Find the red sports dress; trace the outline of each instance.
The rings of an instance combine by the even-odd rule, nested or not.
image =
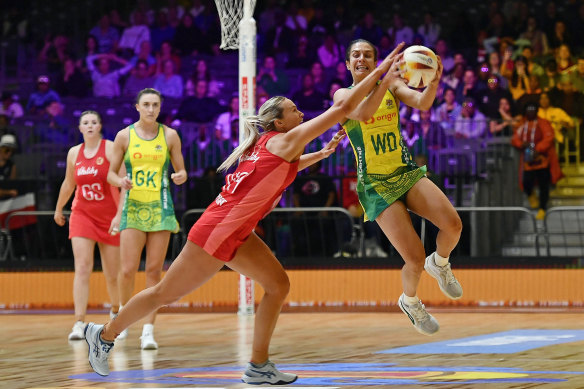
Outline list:
[[[232,260],[237,250],[247,239],[259,221],[271,211],[278,203],[284,190],[296,177],[298,169],[298,161],[291,163],[269,152],[265,146],[268,140],[279,133],[275,131],[271,131],[259,138],[253,149],[242,156],[235,172],[227,176],[222,191],[205,211],[189,232],[188,239],[202,248],[212,256],[226,262]]]
[[[76,237],[82,237],[114,246],[119,246],[119,235],[112,236],[108,232],[112,220],[116,214],[119,201],[119,190],[107,183],[107,175],[110,164],[105,155],[106,140],[102,140],[95,156],[91,158],[85,158],[84,154],[85,144],[81,145],[75,164],[75,180],[77,187],[72,206],[72,211],[69,223],[69,238]]]

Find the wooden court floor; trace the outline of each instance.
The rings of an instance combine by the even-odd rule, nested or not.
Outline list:
[[[504,310],[492,311],[479,310],[470,311],[435,309],[431,311],[441,324],[441,332],[431,337],[418,334],[402,312],[350,313],[282,313],[276,330],[272,346],[272,360],[286,370],[298,372],[300,379],[292,386],[303,387],[351,388],[386,387],[412,388],[421,387],[454,388],[584,388],[584,338],[572,335],[583,333],[584,313],[577,311],[546,310],[533,312]],[[238,379],[249,356],[253,318],[239,317],[233,313],[160,313],[155,329],[155,335],[160,347],[158,351],[140,351],[141,322],[131,328],[127,340],[117,342],[110,359],[111,375],[104,379],[93,373],[87,361],[87,347],[84,341],[69,342],[66,338],[72,324],[72,314],[0,314],[0,388],[115,388],[246,387]],[[530,336],[551,344],[508,353],[483,352],[480,348],[521,346]],[[457,344],[470,351],[444,353],[427,349],[434,342],[449,342],[453,344],[438,347],[441,351]],[[389,353],[378,352],[416,345],[423,353],[415,353],[399,350]],[[89,314],[88,320],[104,323],[107,314]],[[480,338],[460,339],[487,335],[487,340]],[[529,335],[526,331],[539,330]]]

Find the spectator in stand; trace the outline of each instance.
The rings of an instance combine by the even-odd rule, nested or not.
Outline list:
[[[123,96],[132,97],[136,96],[141,90],[148,88],[152,88],[154,84],[154,77],[148,75],[148,63],[144,60],[138,60],[135,66],[130,75],[127,79],[124,85],[123,92],[122,91]]]
[[[117,30],[119,35],[129,26],[129,24],[126,20],[122,19],[122,18],[119,12],[116,8],[112,8],[109,13],[109,18],[111,26],[115,28]],[[117,48],[116,46],[116,50],[117,52]]]
[[[444,97],[444,102],[437,108],[435,112],[435,116],[440,123],[444,130],[449,133],[453,131],[455,122],[462,108],[460,104],[455,100],[455,91],[451,88],[448,87],[444,89],[443,95]]]
[[[45,111],[35,129],[37,138],[40,142],[57,144],[62,145],[67,145],[74,142],[75,135],[72,131],[73,127],[68,115],[65,115],[64,110],[64,106],[59,102],[53,101],[46,107]]]
[[[85,42],[85,46],[83,54],[76,60],[76,65],[80,70],[84,76],[88,76],[89,72],[87,68],[86,59],[91,55],[98,54],[98,43],[97,39],[93,36],[89,35]]]
[[[177,49],[179,56],[196,56],[201,50],[202,45],[200,41],[202,33],[200,29],[194,24],[192,15],[187,12],[182,16],[180,25],[176,28],[176,32],[174,37],[173,46]]]
[[[562,108],[569,116],[578,118],[581,120],[584,116],[584,95],[576,90],[570,81],[569,76],[562,76],[558,85],[554,88],[549,90],[548,94],[553,105]]]
[[[156,52],[156,62],[159,63],[168,60],[172,60],[174,64],[176,73],[180,75],[181,63],[181,58],[176,54],[175,49],[172,45],[171,41],[163,41],[160,47],[160,50]]]
[[[195,93],[196,82],[199,80],[205,80],[207,83],[207,96],[215,98],[219,95],[220,91],[220,84],[212,75],[208,68],[207,63],[204,59],[199,59],[195,65],[195,69],[192,76],[188,79],[185,85],[185,94],[188,96],[193,96]]]
[[[565,23],[561,20],[557,20],[554,26],[554,30],[552,34],[548,36],[549,46],[552,51],[557,49],[561,47],[560,46],[565,44],[569,47],[572,43],[572,39],[568,31],[567,31]]]
[[[315,61],[310,68],[310,73],[313,77],[315,88],[324,93],[328,90],[329,82],[324,70],[323,65],[319,61]]]
[[[414,33],[412,28],[406,24],[405,24],[401,14],[394,12],[393,15],[393,26],[388,29],[387,32],[389,35],[393,37],[395,43],[405,42],[406,46],[412,44],[414,37]]]
[[[432,108],[426,111],[420,110],[420,122],[414,123],[415,131],[423,137],[425,153],[418,153],[428,155],[435,151],[447,147],[447,141],[445,132],[440,123],[433,118]]]
[[[0,182],[3,182],[17,179],[17,168],[12,158],[17,147],[17,140],[15,136],[11,134],[4,134],[0,139]],[[3,199],[15,197],[19,195],[18,189],[11,188],[12,185],[3,185],[0,189],[0,199]]]
[[[480,111],[490,118],[493,118],[497,116],[500,108],[499,105],[500,98],[505,98],[509,101],[511,101],[512,97],[509,91],[503,88],[499,84],[499,80],[496,76],[492,75],[487,80],[487,89],[483,90],[479,97],[478,104]]]
[[[520,185],[527,196],[532,207],[539,208],[536,218],[540,220],[544,220],[549,196],[550,185],[555,183],[562,176],[554,144],[554,131],[548,121],[537,117],[538,107],[532,103],[525,107],[524,116],[518,125],[512,137],[512,145],[521,151],[520,162]],[[532,194],[537,181],[539,188],[539,204]]]
[[[556,107],[551,105],[550,99],[547,93],[541,93],[539,101],[539,109],[537,113],[538,118],[546,119],[551,125],[553,129],[556,143],[564,144],[565,136],[574,135],[575,128],[575,124],[571,117],[560,107]]]
[[[269,96],[282,95],[286,95],[289,91],[290,87],[288,77],[284,71],[276,67],[276,62],[274,56],[266,56],[264,59],[263,64],[260,68],[257,77],[257,86],[262,88]]]
[[[49,77],[56,79],[62,70],[65,60],[72,57],[69,47],[69,39],[63,35],[57,35],[52,38],[50,35],[45,38],[45,43],[38,56],[38,62],[46,64],[46,67]]]
[[[57,92],[50,88],[50,81],[49,77],[45,75],[42,75],[37,78],[37,91],[33,92],[30,96],[26,106],[26,113],[32,114],[43,115],[48,105],[53,102],[59,102],[61,101],[60,97]]]
[[[375,19],[374,13],[368,10],[364,15],[361,21],[358,26],[354,29],[353,39],[363,39],[368,41],[374,44],[374,45],[378,45],[380,41],[383,34],[383,30],[378,24]],[[393,36],[391,33],[388,35]]]
[[[150,41],[142,41],[140,45],[140,51],[129,60],[129,64],[134,68],[138,60],[144,60],[148,65],[148,75],[151,76],[155,75],[157,72],[157,64],[158,66],[157,60],[152,54],[152,50],[151,46]]]
[[[343,53],[342,49],[337,42],[333,34],[329,33],[326,36],[322,45],[317,49],[318,58],[322,65],[327,69],[332,69],[341,60]]]
[[[575,90],[581,93],[584,93],[584,54],[582,54],[578,57],[576,65],[571,68],[568,72],[570,81],[572,84]]]
[[[537,20],[535,15],[530,15],[527,20],[526,30],[520,34],[519,38],[529,40],[533,49],[533,55],[536,57],[540,57],[547,54],[549,51],[549,46],[546,34],[538,28],[537,24]]]
[[[24,116],[24,110],[21,104],[17,101],[15,101],[14,95],[11,93],[6,91],[1,94],[0,111],[0,115],[4,115],[10,120]]]
[[[450,73],[449,73],[441,79],[441,83],[447,87],[453,89],[454,91],[463,83],[463,79],[465,72],[465,64],[462,62],[457,62],[452,69]],[[455,94],[456,96],[456,91]]]
[[[490,72],[490,74],[497,77],[499,87],[506,89],[508,88],[508,82],[506,78],[501,74],[500,57],[498,51],[494,51],[488,54],[488,65]]]
[[[521,52],[522,56],[526,59],[527,63],[527,67],[528,73],[532,76],[540,77],[544,75],[544,70],[542,66],[537,63],[533,60],[534,53],[533,52],[533,48],[530,46],[524,46]]]
[[[132,65],[127,61],[113,54],[109,53],[107,54],[100,54],[89,56],[87,59],[87,65],[90,72],[93,83],[93,97],[106,97],[110,98],[122,95],[119,81],[120,77],[126,74],[132,69]],[[110,61],[114,61],[124,66],[116,70],[110,71]],[[98,68],[95,67],[95,61],[98,60]]]
[[[155,11],[150,7],[149,0],[135,0],[136,5],[135,8],[130,12],[129,19],[130,22],[133,23],[135,22],[136,14],[141,11],[145,20],[145,24],[150,27],[154,24],[156,15]]]
[[[231,138],[232,128],[232,124],[235,120],[239,120],[239,99],[238,94],[234,94],[230,100],[229,107],[228,111],[224,112],[219,115],[215,124],[215,135],[217,139],[226,140]]]
[[[298,38],[298,42],[294,50],[291,52],[290,57],[287,63],[287,68],[309,68],[312,63],[316,60],[316,56],[314,52],[309,48],[308,36],[305,34],[301,34]]]
[[[89,31],[89,34],[95,38],[97,42],[97,53],[114,53],[117,49],[118,42],[120,37],[118,29],[112,26],[111,27],[110,18],[108,14],[104,14],[99,20],[97,25]],[[93,53],[88,53],[88,55],[95,54]]]
[[[62,73],[56,80],[56,90],[61,97],[72,97],[83,98],[88,96],[91,88],[91,84],[89,80],[77,66],[75,61],[71,58],[67,58],[64,63]]]
[[[500,97],[498,105],[498,110],[497,114],[490,116],[489,130],[492,136],[499,137],[510,137],[513,133],[513,129],[516,124],[518,120],[514,116],[512,111],[511,98],[505,97]]]
[[[295,41],[295,37],[298,36],[300,42],[300,37],[307,34],[300,32],[296,32],[286,24],[286,15],[284,11],[280,9],[276,9],[274,15],[275,19],[273,27],[268,30],[266,34],[261,47],[263,52],[268,56],[286,56],[290,57],[294,51],[290,46],[290,43]],[[310,48],[307,41],[307,45],[306,50],[311,54]]]
[[[440,24],[436,23],[431,12],[425,12],[423,18],[423,22],[417,29],[417,33],[423,36],[424,41],[423,45],[430,47],[434,47],[438,40],[440,36],[441,28]]]
[[[168,18],[168,13],[163,10],[159,10],[157,13],[156,23],[150,32],[152,48],[153,52],[158,52],[161,48],[163,42],[170,42],[173,40],[176,33],[176,28],[170,25]]]
[[[118,49],[121,50],[122,55],[128,58],[140,52],[140,48],[143,41],[150,41],[150,31],[147,24],[146,14],[138,9],[134,11],[133,16],[132,25],[124,29],[118,44]]]
[[[174,65],[173,61],[169,59],[158,65],[157,75],[154,81],[154,89],[158,90],[164,98],[181,98],[183,95],[183,81],[181,76],[175,73]]]
[[[477,139],[486,135],[487,119],[476,107],[476,103],[474,99],[468,96],[464,101],[459,115],[456,119],[454,128],[455,132],[454,134],[455,138],[464,139]]]
[[[527,66],[527,62],[526,58],[521,55],[516,58],[510,81],[509,88],[512,95],[513,100],[516,101],[524,94],[530,92],[529,73]]]
[[[574,64],[571,53],[570,47],[566,44],[561,44],[557,50],[556,60],[558,67],[558,72],[563,73],[571,68]]]
[[[285,25],[297,34],[307,31],[308,23],[305,17],[299,13],[298,4],[297,0],[294,0],[287,3],[286,14],[286,18]]]
[[[294,93],[292,99],[301,111],[318,111],[322,110],[326,99],[326,96],[321,92],[315,88],[313,77],[309,72],[302,77],[302,82],[301,89]],[[306,120],[310,119],[309,114]],[[305,112],[306,115],[309,112]]]
[[[543,91],[548,91],[554,88],[559,84],[561,76],[557,70],[557,61],[553,58],[549,58],[545,64],[544,70],[544,74],[542,76],[539,81],[540,86]]]
[[[436,55],[440,57],[444,68],[444,73],[447,74],[451,72],[454,67],[455,63],[454,57],[449,53],[448,46],[444,39],[439,39],[436,43],[435,47],[435,51]]]
[[[459,83],[455,90],[456,92],[456,102],[462,103],[465,99],[470,97],[476,101],[480,96],[484,88],[478,83],[476,74],[474,70],[470,68],[465,70],[463,78],[461,83]]]
[[[352,78],[350,72],[347,68],[347,65],[343,62],[342,61],[338,63],[337,64],[335,68],[335,75],[332,80],[340,80],[342,87],[349,85],[352,83]],[[386,56],[390,53],[388,53],[384,55]],[[330,84],[329,82],[329,86],[330,88]]]
[[[222,108],[218,101],[214,98],[208,97],[207,93],[208,89],[208,84],[206,80],[201,79],[196,81],[195,88],[195,95],[184,98],[180,106],[176,115],[177,119],[192,122],[207,123],[213,121],[218,114],[222,112]]]

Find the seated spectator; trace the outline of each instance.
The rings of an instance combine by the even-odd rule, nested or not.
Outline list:
[[[186,12],[181,19],[181,24],[177,27],[172,46],[176,48],[179,55],[183,57],[188,56],[195,56],[202,50],[202,43],[199,41],[202,34],[201,30],[194,24],[193,17],[190,13]]]
[[[557,63],[555,59],[551,58],[545,63],[544,72],[539,81],[540,86],[542,90],[547,92],[554,88],[559,84],[561,76],[557,69]]]
[[[512,110],[511,99],[507,97],[501,97],[499,101],[497,114],[493,116],[490,116],[489,131],[492,136],[499,137],[501,136],[506,137],[513,135],[513,129],[517,121],[513,114]]]
[[[435,49],[436,56],[440,56],[442,62],[444,74],[448,74],[453,70],[455,63],[454,57],[449,53],[448,45],[444,39],[440,39],[436,42]],[[393,48],[389,51],[393,50]]]
[[[24,115],[24,110],[21,104],[17,101],[15,101],[14,95],[7,91],[2,93],[0,105],[0,115],[5,115],[9,120],[21,117]]]
[[[77,67],[76,62],[70,58],[65,61],[62,74],[56,79],[56,89],[60,96],[65,97],[75,97],[79,98],[88,97],[91,86],[89,79],[85,77],[81,70]]]
[[[208,85],[206,80],[198,80],[195,85],[195,95],[184,98],[178,110],[176,117],[177,119],[185,121],[203,123],[210,122],[223,110],[217,99],[207,96]]]
[[[47,106],[46,111],[37,125],[35,129],[37,138],[42,142],[47,143],[52,143],[62,145],[73,143],[76,132],[72,131],[72,124],[67,115],[64,114],[64,105],[56,101],[51,103]]]
[[[484,91],[484,87],[478,83],[477,77],[475,71],[469,68],[465,70],[462,82],[458,84],[457,88],[455,89],[456,95],[456,101],[461,103],[467,98],[471,98],[476,101],[480,98],[480,94]]]
[[[156,22],[155,26],[151,30],[151,38],[152,48],[154,52],[158,52],[161,48],[163,42],[172,42],[176,33],[176,28],[170,25],[168,18],[168,13],[164,10],[159,10],[157,13]]]
[[[0,181],[5,181],[17,179],[17,168],[12,159],[11,159],[17,147],[16,136],[9,134],[5,134],[0,139]],[[18,189],[3,188],[0,191],[0,198],[16,197],[18,194]]]
[[[534,56],[539,57],[544,55],[548,53],[549,49],[548,41],[546,34],[542,30],[538,28],[537,23],[537,18],[533,15],[529,15],[527,19],[527,23],[526,30],[520,34],[519,39],[527,39],[530,41]]]
[[[432,109],[424,111],[420,111],[420,119],[418,123],[414,123],[415,131],[422,136],[425,146],[425,153],[417,153],[426,155],[430,152],[444,148],[447,146],[446,135],[444,130],[437,121],[433,120],[432,115]]]
[[[221,140],[225,140],[230,139],[231,135],[232,128],[232,124],[235,120],[239,121],[239,99],[238,95],[232,95],[229,105],[229,110],[220,114],[217,119],[215,126],[216,138]]]
[[[549,90],[548,94],[553,106],[560,107],[570,116],[580,118],[584,118],[584,94],[577,91],[570,81],[569,76],[565,75],[560,78],[559,84],[556,87]]]
[[[215,97],[219,95],[220,91],[220,83],[215,80],[208,68],[207,63],[204,59],[199,59],[195,65],[195,69],[191,77],[186,81],[185,86],[185,94],[188,96],[193,96],[195,93],[195,85],[198,80],[204,80],[207,82],[208,88],[207,96],[211,97]]]
[[[363,17],[354,30],[353,39],[364,39],[370,42],[376,46],[378,45],[384,32],[377,22],[374,13],[369,11],[364,14]],[[390,37],[394,34],[389,33]]]
[[[488,65],[491,75],[497,77],[499,87],[506,89],[508,88],[508,83],[507,79],[501,74],[500,57],[498,51],[494,51],[488,54]]]
[[[480,111],[488,117],[492,118],[496,117],[499,111],[499,103],[501,98],[505,98],[510,102],[512,98],[509,91],[499,86],[499,79],[494,75],[487,78],[487,88],[480,93],[478,102]]]
[[[445,101],[435,110],[435,115],[437,119],[441,125],[447,132],[451,132],[454,128],[454,123],[460,112],[462,107],[455,99],[455,93],[453,89],[447,87],[444,91],[443,96]]]
[[[316,60],[316,56],[310,48],[308,43],[308,36],[305,34],[303,34],[298,37],[298,42],[294,50],[290,54],[289,59],[287,63],[287,68],[308,68]]]
[[[441,81],[446,87],[450,88],[454,91],[456,91],[458,87],[462,82],[465,72],[465,66],[463,62],[459,62],[454,64],[452,70],[444,76],[442,77]],[[455,95],[456,97],[456,92]]]
[[[98,49],[98,45],[97,40],[93,35],[89,35],[85,41],[85,48],[83,53],[76,61],[76,67],[80,69],[84,76],[88,76],[89,72],[87,68],[86,59],[91,55],[99,54]]]
[[[326,98],[324,94],[316,89],[315,88],[313,79],[311,74],[309,72],[303,76],[301,89],[296,92],[292,97],[292,101],[294,101],[300,111],[313,111],[322,110],[324,107]]]
[[[564,21],[558,19],[555,22],[553,31],[551,35],[548,35],[548,40],[550,48],[553,51],[558,49],[561,45],[565,45],[570,46],[572,43],[572,38],[570,34],[567,30],[566,25]]]
[[[513,100],[516,101],[524,94],[530,92],[529,74],[529,70],[527,68],[527,62],[526,58],[521,55],[516,58],[514,66],[510,80],[509,87]]]
[[[264,57],[263,63],[258,72],[257,78],[257,86],[271,96],[282,95],[286,95],[290,88],[288,77],[284,71],[276,67],[276,63],[275,58],[271,56]]]
[[[554,130],[555,141],[560,144],[564,143],[565,135],[573,134],[575,124],[570,116],[561,108],[550,105],[550,99],[547,93],[541,93],[539,101],[539,109],[537,113],[538,118],[546,119],[551,125]]]
[[[577,60],[576,66],[573,66],[568,72],[570,80],[575,90],[581,93],[584,93],[584,55],[580,55]]]
[[[119,78],[126,74],[132,69],[132,65],[127,61],[113,54],[98,54],[87,57],[87,65],[90,72],[93,83],[93,95],[96,97],[107,97],[109,98],[121,96]],[[123,67],[117,70],[110,71],[110,61],[114,61],[123,65]],[[99,61],[98,68],[96,68],[94,63],[95,59]]]
[[[154,81],[154,88],[158,90],[164,97],[177,98],[181,98],[183,95],[183,81],[181,76],[175,73],[173,61],[169,59],[163,62],[161,66],[159,66],[159,70]]]
[[[156,63],[160,63],[164,61],[169,60],[173,61],[175,68],[175,72],[180,75],[181,63],[181,58],[176,54],[175,49],[172,45],[171,41],[163,41],[159,49],[156,53]]]
[[[129,62],[133,68],[135,67],[138,60],[144,60],[148,65],[148,75],[150,76],[154,75],[157,71],[157,59],[152,55],[152,51],[150,41],[145,40],[141,42],[139,52],[130,58]]]
[[[558,65],[558,72],[562,73],[567,70],[571,68],[574,64],[571,53],[570,47],[566,44],[561,44],[557,50],[556,61]]]
[[[348,71],[346,63],[343,61],[339,61],[341,62],[338,62],[335,68],[335,74],[333,78],[331,79],[336,80],[338,80],[341,84],[343,88],[352,84],[352,77],[350,72]]]
[[[141,45],[143,41],[150,41],[150,31],[148,27],[145,14],[140,10],[136,10],[133,15],[132,25],[124,29],[118,44],[118,49],[121,50],[121,54],[126,58],[139,53]]]
[[[387,33],[394,38],[394,43],[404,42],[408,45],[413,43],[414,33],[412,28],[404,23],[402,16],[399,13],[395,12],[393,14],[393,23],[392,27],[388,28]]]
[[[527,65],[527,69],[530,76],[535,76],[538,78],[542,77],[544,73],[544,68],[533,60],[534,55],[533,52],[533,48],[530,46],[524,46],[520,54],[526,59]]]
[[[142,90],[146,88],[154,88],[154,77],[148,76],[148,65],[146,61],[142,60],[138,60],[133,70],[124,85],[123,92],[123,96],[132,97],[136,96]]]
[[[486,118],[476,107],[474,99],[470,98],[466,98],[462,105],[462,109],[459,115],[456,119],[454,129],[456,138],[469,139],[475,139],[480,138],[485,135],[485,131],[487,126]]]
[[[326,36],[322,45],[317,49],[318,59],[325,69],[332,69],[340,61],[344,58],[344,54],[342,49],[336,40],[333,34],[329,33]]]
[[[88,55],[100,53],[112,53],[116,51],[118,43],[120,37],[118,29],[112,26],[110,22],[110,18],[108,14],[104,14],[99,20],[97,25],[90,30],[89,34],[95,38],[97,42],[97,53],[87,53]]]
[[[49,77],[45,75],[42,75],[37,78],[37,91],[33,92],[30,96],[27,103],[26,108],[26,112],[30,114],[35,114],[42,115],[49,104],[53,102],[59,102],[61,101],[60,97],[57,92],[50,88],[50,81]]]
[[[427,47],[434,47],[440,36],[441,28],[440,24],[434,21],[433,16],[431,12],[425,12],[423,18],[423,22],[417,29],[418,34],[422,35],[423,39],[423,44]]]
[[[296,36],[300,37],[307,36],[305,32],[295,31],[286,24],[286,13],[280,9],[276,9],[274,12],[274,24],[272,28],[268,29],[262,42],[261,50],[267,55],[275,58],[288,57],[292,57],[293,50],[290,43],[295,41]]]
[[[319,61],[315,61],[310,68],[310,73],[313,77],[315,88],[325,94],[328,89],[329,83],[329,79],[325,73],[323,65]]]

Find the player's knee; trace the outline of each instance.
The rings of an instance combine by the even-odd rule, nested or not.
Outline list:
[[[442,228],[444,231],[449,233],[450,234],[459,236],[461,234],[462,230],[463,227],[462,222],[459,216],[455,211],[453,214],[448,217]]]
[[[275,295],[284,298],[288,295],[290,288],[290,282],[288,277],[286,273],[282,272],[278,277],[274,277],[264,288],[263,284],[262,286],[267,294]]]
[[[145,270],[145,274],[147,279],[160,280],[162,273],[161,269],[159,268],[146,268]]]

